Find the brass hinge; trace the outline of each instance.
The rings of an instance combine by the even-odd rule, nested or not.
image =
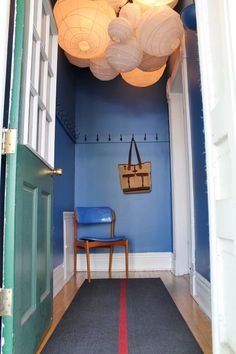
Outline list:
[[[12,289],[6,288],[0,288],[0,316],[12,316]]]
[[[7,129],[3,128],[2,133],[2,154],[12,154],[16,152],[17,131],[16,129]]]

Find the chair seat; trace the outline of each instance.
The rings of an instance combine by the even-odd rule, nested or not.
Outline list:
[[[89,241],[106,242],[112,242],[124,240],[127,238],[125,236],[121,236],[107,237],[98,237],[90,236],[86,236],[81,238],[80,239],[80,240],[85,241]]]

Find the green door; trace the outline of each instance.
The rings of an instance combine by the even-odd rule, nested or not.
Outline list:
[[[17,129],[18,142],[16,152],[7,156],[6,197],[4,235],[4,251],[3,288],[12,289],[12,306],[10,316],[3,316],[2,335],[2,353],[31,354],[35,353],[52,320],[52,215],[53,181],[52,175],[54,148],[56,71],[57,41],[56,29],[48,0],[17,0],[15,11],[15,28],[11,95],[9,119],[9,128]]]
[[[52,265],[51,258],[52,210],[52,199],[53,179],[49,173],[49,169],[25,146],[19,144],[17,154],[16,183],[15,225],[15,260],[14,301],[14,353],[34,353],[52,319]]]

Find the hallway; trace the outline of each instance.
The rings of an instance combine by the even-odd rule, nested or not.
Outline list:
[[[161,278],[204,353],[225,354],[236,353],[235,305],[236,289],[234,280],[236,272],[236,226],[234,215],[236,211],[236,168],[236,124],[235,72],[236,52],[233,37],[236,27],[233,15],[236,10],[236,1],[179,0],[176,10],[180,15],[186,7],[193,6],[196,13],[197,32],[187,26],[184,39],[180,47],[169,60],[167,70],[158,84],[141,90],[127,85],[120,74],[108,84],[98,80],[87,68],[79,70],[67,60],[62,49],[58,49],[58,33],[52,10],[56,0],[6,0],[3,5],[0,24],[3,36],[0,69],[3,87],[0,102],[1,137],[5,144],[1,161],[2,229],[2,292],[9,295],[6,312],[2,314],[2,353],[35,354],[46,331],[51,324],[49,332],[41,344],[42,348],[74,298],[87,276],[82,254],[77,257],[77,276],[70,279],[65,259],[69,260],[64,225],[68,226],[67,235],[69,240],[73,223],[70,216],[65,220],[62,213],[72,214],[75,206],[92,206],[111,205],[116,210],[117,220],[116,232],[129,236],[130,278]],[[128,144],[133,136],[139,144],[143,160],[152,162],[152,192],[141,195],[124,196],[119,184],[118,165],[127,161]],[[103,255],[95,254],[92,278],[107,278],[106,263],[99,262]],[[124,278],[120,265],[121,253],[115,255],[114,278]],[[59,294],[53,298],[53,280],[61,285]],[[158,352],[169,354],[164,349]]]

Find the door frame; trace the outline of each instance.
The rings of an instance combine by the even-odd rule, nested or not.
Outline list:
[[[9,123],[7,128],[18,129],[18,123],[20,112],[20,99],[21,77],[21,66],[23,51],[24,18],[24,1],[17,0],[14,4],[15,8],[14,19],[14,30],[12,56],[12,72],[11,93],[9,105]],[[14,250],[15,244],[14,240],[15,230],[15,210],[14,205],[16,194],[16,169],[17,153],[6,155],[7,172],[6,177],[6,188],[8,188],[8,192],[5,198],[5,211],[4,234],[9,236],[4,238],[4,248],[6,248],[14,254]],[[2,322],[3,322],[2,329],[2,339],[3,343],[2,350],[3,353],[13,353],[13,342],[11,334],[13,331],[13,316],[8,317],[3,317]],[[3,287],[14,291],[14,278],[13,273],[14,264],[13,259],[7,259],[4,256],[3,267],[3,274],[9,274],[8,278],[4,276]],[[14,311],[14,307],[12,307],[12,312]]]
[[[195,0],[196,16],[197,21],[199,54],[202,90],[204,126],[205,137],[206,157],[207,180],[208,194],[209,222],[210,250],[211,281],[212,297],[212,329],[213,351],[216,354],[228,353],[232,351],[227,346],[227,334],[225,330],[227,327],[227,322],[225,322],[224,310],[222,310],[224,306],[224,299],[223,294],[225,286],[223,274],[218,273],[218,264],[221,260],[219,247],[218,247],[216,230],[217,228],[217,223],[215,211],[215,185],[214,154],[212,141],[213,139],[212,125],[211,121],[212,103],[213,96],[212,91],[212,87],[214,87],[214,78],[210,69],[216,65],[211,57],[210,34],[211,23],[209,23],[209,17],[214,23],[217,19],[217,12],[222,11],[221,6],[216,7],[214,1]],[[236,2],[233,0],[221,3],[223,7],[227,8],[224,19],[228,26],[224,28],[224,38],[226,43],[233,43],[233,36],[236,31],[236,23],[233,17],[236,11]],[[236,45],[230,47],[231,53],[226,57],[229,59],[227,63],[232,76],[236,74]],[[230,99],[231,102],[235,102],[235,90],[233,95]],[[211,9],[215,5],[215,12],[212,14]],[[234,76],[234,81],[228,83],[231,85],[236,82]],[[234,103],[234,113],[236,112]],[[236,152],[231,150],[232,154]]]
[[[2,136],[3,120],[4,108],[5,90],[6,68],[7,60],[8,38],[9,24],[10,10],[10,6],[11,0],[6,0],[1,4],[0,19],[0,31],[1,35],[0,48],[1,57],[0,55],[0,78],[1,76],[0,85],[0,148],[2,145]],[[1,183],[1,154],[0,156],[0,185]]]
[[[190,274],[190,291],[193,296],[195,295],[195,239],[194,216],[194,200],[193,185],[192,162],[191,137],[191,127],[188,88],[187,63],[185,41],[183,38],[180,49],[171,59],[171,76],[168,80],[166,89],[169,109],[171,163],[172,203],[173,233],[173,266],[172,270],[175,275],[179,275]],[[179,168],[179,161],[182,161],[182,168]],[[185,227],[184,232],[182,226],[185,222]],[[183,188],[176,188],[177,185]]]

